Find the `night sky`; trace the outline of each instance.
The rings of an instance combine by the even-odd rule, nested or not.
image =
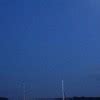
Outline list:
[[[66,96],[100,96],[100,0],[0,0],[0,96],[6,96],[12,98],[17,98],[23,97],[23,81],[26,87],[26,97],[58,97],[62,96],[61,91],[61,80],[64,79],[65,90]]]

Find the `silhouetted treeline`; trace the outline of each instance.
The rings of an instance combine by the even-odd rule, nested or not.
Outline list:
[[[72,100],[100,100],[100,97],[73,97]]]
[[[71,97],[67,97],[63,100],[100,100],[100,97],[75,97],[69,98]],[[62,100],[62,98],[38,98],[36,99],[36,98],[32,100]]]
[[[2,97],[0,97],[0,100],[8,100],[8,98]]]

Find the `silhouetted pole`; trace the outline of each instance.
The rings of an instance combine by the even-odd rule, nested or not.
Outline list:
[[[62,79],[62,94],[63,100],[65,99],[64,94],[64,81]]]

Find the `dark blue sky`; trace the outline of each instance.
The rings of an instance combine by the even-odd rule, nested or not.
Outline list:
[[[0,0],[0,81],[0,96],[8,96],[14,98],[17,96],[22,96],[23,94],[22,81],[24,81],[26,85],[26,90],[28,91],[27,96],[32,95],[36,97],[54,97],[61,96],[61,80],[64,79],[66,95],[69,96],[99,96],[100,90],[100,60],[100,0],[15,0]]]

